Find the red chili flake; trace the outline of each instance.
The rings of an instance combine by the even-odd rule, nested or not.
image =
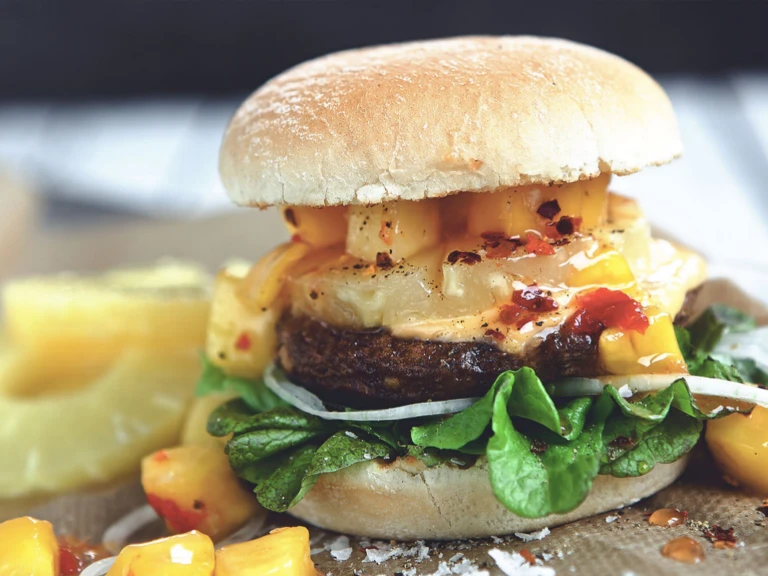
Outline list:
[[[296,216],[294,210],[291,208],[286,208],[283,212],[284,219],[288,224],[294,228],[298,226]]]
[[[528,550],[526,549],[522,549],[519,553],[526,561],[529,565],[535,565],[537,560],[535,556]]]
[[[495,340],[499,342],[503,342],[506,338],[503,333],[498,330],[494,329],[489,329],[485,331],[485,336],[489,336],[493,338]]]
[[[481,262],[482,259],[480,255],[475,252],[469,251],[462,251],[454,250],[448,255],[447,260],[448,263],[453,264],[460,262],[469,265],[473,265],[477,263]]]
[[[634,330],[644,335],[650,323],[642,308],[641,304],[623,292],[604,288],[598,289],[576,297],[577,311],[566,320],[564,329],[572,333],[582,333],[597,334],[607,328],[618,328],[625,331]]]
[[[389,220],[382,220],[381,223],[379,233],[379,237],[387,246],[391,246],[393,242],[393,222]]]
[[[561,212],[561,209],[557,200],[548,201],[541,204],[537,210],[537,213],[541,216],[551,221],[555,216]]]
[[[529,232],[526,238],[526,252],[538,255],[551,255],[555,254],[554,248],[546,241],[541,238],[537,235]]]
[[[547,443],[539,439],[533,439],[531,443],[530,451],[534,454],[541,454],[546,451],[548,447]]]
[[[546,294],[537,285],[532,285],[520,290],[513,291],[512,302],[530,311],[543,312],[550,312],[558,309],[558,305],[556,301]]]
[[[514,246],[507,242],[501,243],[493,243],[493,245],[486,245],[485,252],[486,257],[490,259],[505,259],[510,257],[514,251]]]
[[[737,543],[733,528],[724,529],[716,524],[710,526],[702,529],[702,535],[711,542],[716,549],[734,548]]]
[[[390,269],[395,265],[389,253],[385,252],[378,252],[376,256],[376,266],[384,270]]]
[[[204,510],[184,510],[175,500],[161,498],[152,494],[147,494],[147,500],[149,504],[155,511],[160,516],[164,519],[170,531],[174,533],[181,533],[188,532],[197,528],[205,517],[206,513]]]
[[[166,461],[170,458],[165,450],[158,450],[152,457],[152,461],[157,462],[162,462]]]
[[[558,233],[564,236],[573,234],[578,231],[582,222],[582,218],[578,217],[562,216],[558,221],[555,227]]]
[[[235,348],[239,350],[246,351],[251,348],[251,340],[247,333],[241,333],[235,343]]]
[[[298,234],[293,234],[291,238],[291,242],[295,243],[299,243],[302,242],[302,239],[300,235]]]
[[[610,446],[614,446],[620,448],[630,448],[635,445],[635,441],[631,437],[623,436],[617,436],[614,440],[610,442]]]
[[[507,239],[503,232],[485,232],[481,234],[481,238],[487,241],[499,241]]]
[[[504,324],[509,326],[514,325],[519,331],[527,324],[535,320],[537,316],[524,308],[515,304],[501,306],[499,313],[499,320]]]

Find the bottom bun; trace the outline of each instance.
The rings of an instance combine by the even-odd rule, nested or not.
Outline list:
[[[406,456],[390,463],[379,461],[356,465],[338,472],[322,475],[307,495],[289,513],[300,519],[326,529],[353,535],[402,540],[478,538],[533,531],[570,522],[631,504],[658,491],[674,482],[684,472],[687,456],[671,464],[657,465],[648,475],[632,478],[619,478],[603,475],[597,477],[587,498],[579,507],[565,514],[554,514],[539,518],[523,518],[512,513],[496,500],[489,482],[487,461],[483,458],[468,470],[446,465],[428,468],[418,459]]]

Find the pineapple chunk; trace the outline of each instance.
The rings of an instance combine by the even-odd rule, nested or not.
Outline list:
[[[308,530],[304,527],[277,528],[268,535],[249,542],[228,546],[216,552],[216,563],[215,576],[319,576],[311,559]]]
[[[666,313],[654,307],[649,307],[644,310],[651,324],[643,335],[635,331],[624,332],[616,328],[611,328],[604,330],[599,340],[598,353],[600,363],[609,374],[668,373],[687,373],[687,367],[678,346],[671,317]]]
[[[261,376],[265,368],[274,356],[276,345],[275,324],[279,314],[279,306],[262,309],[247,306],[240,296],[243,279],[225,268],[218,276],[216,280],[207,337],[206,350],[208,359],[229,374],[248,378]]]
[[[59,576],[59,546],[52,527],[49,522],[37,520],[30,517],[22,517],[0,523],[0,576]]]
[[[149,503],[165,521],[169,531],[176,533],[197,530],[217,541],[232,533],[254,515],[266,515],[265,511],[259,506],[254,496],[243,488],[229,464],[228,458],[222,449],[203,446],[184,446],[160,451],[144,458],[142,465],[142,484]]]
[[[206,446],[223,450],[229,437],[215,437],[210,435],[207,431],[207,422],[211,413],[222,404],[236,397],[235,393],[214,393],[201,397],[195,398],[187,414],[182,434],[181,445],[191,445]]]
[[[104,372],[87,386],[66,394],[44,395],[32,398],[17,398],[0,395],[0,443],[3,447],[0,469],[0,497],[15,497],[31,493],[60,491],[108,481],[138,470],[141,458],[151,451],[177,442],[186,409],[200,371],[197,354],[193,351],[142,350],[125,351]],[[19,351],[0,365],[0,383],[16,377],[34,381],[50,376],[52,367],[37,356]]]
[[[309,251],[309,245],[302,242],[291,242],[280,245],[259,260],[246,275],[239,287],[238,294],[243,301],[255,311],[263,311],[273,305],[282,292],[287,276],[292,267],[305,257]]]
[[[211,576],[214,571],[214,547],[210,538],[204,534],[193,531],[188,533],[160,539],[142,544],[129,545],[122,550],[113,565],[107,573],[107,576]]]
[[[377,262],[377,254],[386,254],[395,262],[408,257],[436,244],[441,236],[440,205],[436,200],[402,201],[366,206],[350,206],[346,248],[348,253],[369,262]]]
[[[70,274],[44,278],[33,278],[11,282],[4,288],[2,296],[8,335],[15,344],[39,351],[48,357],[51,364],[56,365],[74,356],[86,355],[93,359],[112,359],[125,347],[182,348],[199,348],[204,342],[209,309],[209,276],[195,265],[176,263],[162,263],[152,268],[116,270],[95,277],[83,277]]]
[[[587,252],[580,252],[570,259],[569,263],[573,269],[568,280],[568,285],[573,287],[596,286],[610,287],[631,285],[636,280],[625,257],[615,249],[606,247],[600,247],[592,255]]]
[[[547,223],[558,220],[562,215],[582,218],[581,229],[592,229],[605,220],[607,207],[607,187],[611,175],[606,174],[594,179],[557,186],[529,186],[514,188],[502,192],[475,194],[468,213],[468,232],[476,237],[489,232],[501,232],[508,236],[520,236],[530,229],[543,233],[547,232]],[[542,204],[556,199],[560,210],[551,220],[540,215],[538,211]]]
[[[317,208],[313,207],[290,206],[283,209],[283,217],[290,233],[314,247],[321,248],[344,243],[347,232],[347,208],[342,206]]]

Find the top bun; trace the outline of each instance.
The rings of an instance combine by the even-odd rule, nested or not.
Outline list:
[[[627,175],[648,166],[666,163],[678,156],[682,148],[673,109],[663,89],[641,69],[615,55],[570,41],[531,37],[465,37],[399,44],[341,52],[303,63],[270,80],[240,106],[226,131],[220,153],[220,171],[224,185],[234,203],[264,207],[283,204],[316,206],[378,203],[396,199],[419,200],[464,191],[480,192],[528,184],[550,185],[592,178],[604,172]]]

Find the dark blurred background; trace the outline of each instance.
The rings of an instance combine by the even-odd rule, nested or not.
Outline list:
[[[531,34],[564,37],[610,50],[645,68],[661,82],[676,109],[685,148],[684,158],[660,169],[649,169],[631,177],[613,179],[614,189],[639,198],[651,222],[708,255],[714,273],[737,278],[750,292],[768,296],[768,251],[751,248],[768,245],[768,3],[764,0],[525,0],[357,0],[0,0],[0,202],[0,217],[9,210],[10,187],[3,188],[3,170],[22,175],[42,197],[38,229],[66,235],[148,220],[147,225],[162,225],[165,219],[236,218],[217,176],[218,143],[233,112],[245,96],[275,74],[306,59],[341,49],[381,43],[469,34]],[[286,232],[271,213],[240,213],[269,240],[262,249]],[[103,249],[101,264],[115,259],[115,247]],[[184,254],[199,255],[205,243],[201,239]],[[738,232],[741,251],[724,240]],[[256,246],[249,244],[240,255],[251,257]],[[55,254],[51,264],[66,266]]]
[[[303,60],[340,49],[380,43],[465,34],[532,34],[558,36],[585,42],[618,53],[655,74],[691,73],[722,74],[735,70],[768,68],[768,1],[615,0],[593,1],[391,0],[387,1],[293,0],[0,0],[0,98],[7,100],[32,99],[67,99],[186,94],[227,95],[251,90],[276,73]]]

